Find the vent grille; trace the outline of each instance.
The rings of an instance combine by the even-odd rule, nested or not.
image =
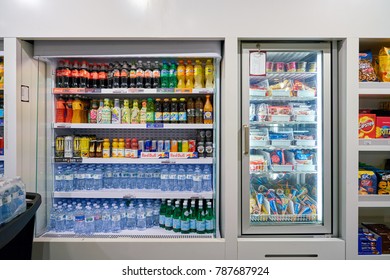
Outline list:
[[[180,234],[175,235],[153,234],[144,235],[140,234],[119,234],[115,235],[111,234],[105,234],[85,235],[81,235],[81,236],[73,234],[63,234],[51,233],[47,233],[40,236],[47,238],[72,238],[95,239],[99,238],[110,239],[127,238],[136,239],[162,239],[160,238],[167,239],[211,239],[215,237],[211,234],[204,234],[200,235],[196,234],[190,234],[186,235]]]

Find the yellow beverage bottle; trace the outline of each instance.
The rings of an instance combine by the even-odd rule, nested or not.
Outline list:
[[[211,59],[208,59],[206,63],[205,70],[205,87],[208,88],[214,88],[214,67]]]
[[[194,67],[191,60],[189,60],[187,61],[186,70],[186,88],[191,88],[191,90],[194,86]]]
[[[206,100],[203,111],[204,117],[203,116],[204,122],[204,124],[213,124],[213,110],[212,105],[210,101],[210,95],[206,95]]]
[[[110,143],[109,138],[108,140],[107,138],[103,140],[103,158],[110,158],[111,154],[110,151]]]
[[[72,119],[72,123],[81,123],[83,122],[84,104],[82,100],[77,96],[76,96],[72,103],[72,108],[73,112]]]
[[[186,68],[183,60],[180,60],[177,69],[177,78],[178,82],[177,84],[177,88],[185,88],[186,86],[186,81],[185,83],[186,77]]]
[[[113,138],[112,147],[112,156],[113,158],[117,158],[118,156],[118,140],[117,138]]]
[[[196,60],[196,62],[194,68],[194,88],[203,88],[203,68],[200,60]]]
[[[120,158],[124,158],[125,156],[125,145],[124,138],[120,138],[119,140],[118,147],[117,157]]]

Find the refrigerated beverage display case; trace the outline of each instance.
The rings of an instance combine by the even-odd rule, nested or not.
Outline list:
[[[172,52],[168,41],[161,45],[157,42],[150,43],[146,42],[140,43],[152,53],[136,53],[129,42],[129,51],[118,52],[115,43],[111,54],[106,49],[103,55],[92,49],[90,54],[61,54],[61,49],[55,51],[39,47],[39,41],[35,46],[35,58],[40,61],[46,85],[40,92],[37,113],[44,111],[43,125],[38,125],[38,152],[46,155],[40,157],[37,171],[38,191],[45,194],[45,212],[38,216],[37,237],[61,238],[66,237],[135,237],[152,236],[157,238],[161,236],[214,238],[218,236],[219,180],[219,154],[220,52],[205,52],[199,45],[184,44],[184,49],[178,53]],[[193,69],[195,62],[198,68],[212,68],[213,83],[207,89],[202,78],[195,89]],[[175,80],[184,81],[179,88]],[[73,42],[67,42],[71,50]]]
[[[332,152],[331,141],[331,91],[330,84],[331,66],[330,43],[302,44],[249,42],[242,44],[242,132],[243,151],[242,156],[242,234],[271,235],[280,235],[332,234],[332,183],[331,156]]]
[[[0,178],[4,176],[4,53],[1,47],[0,49]],[[0,41],[1,44],[3,42],[1,41]]]

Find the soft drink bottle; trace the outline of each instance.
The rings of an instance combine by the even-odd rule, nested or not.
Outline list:
[[[107,70],[107,88],[112,88],[113,86],[113,73],[114,65],[111,63],[109,63]]]
[[[114,65],[112,73],[113,79],[113,88],[118,88],[120,87],[120,83],[121,71],[119,62],[115,62]]]
[[[130,204],[126,212],[127,216],[127,220],[126,228],[130,230],[134,230],[136,227],[136,210],[133,203],[130,203]]]
[[[152,98],[148,98],[147,100],[146,113],[146,123],[154,123],[155,119],[155,108],[154,103]]]
[[[98,65],[95,63],[94,63],[92,68],[92,72],[90,73],[91,81],[90,79],[90,84],[91,88],[98,88],[98,84],[99,76],[98,77],[99,70]]]
[[[147,88],[152,88],[152,79],[153,73],[151,68],[151,64],[150,61],[147,61],[144,73],[144,87]]]
[[[160,88],[160,75],[159,62],[157,61],[155,61],[153,65],[152,78],[152,88]]]
[[[61,88],[63,87],[62,83],[63,77],[62,79],[64,65],[64,61],[62,60],[60,60],[58,64],[58,67],[56,69],[56,86],[57,88]]]
[[[108,206],[109,205],[104,205],[104,208],[102,212],[102,222],[103,232],[105,232],[106,233],[111,231],[111,212]]]
[[[57,232],[61,232],[65,231],[65,213],[62,206],[58,206],[57,213],[56,211],[56,216],[55,231]]]
[[[204,124],[212,124],[213,122],[213,109],[212,105],[210,101],[210,95],[206,95],[206,101],[204,105],[203,113],[204,115],[203,120],[204,118]]]
[[[76,235],[80,235],[84,234],[85,226],[85,215],[83,210],[81,206],[77,206],[75,212],[75,218],[74,231]]]
[[[206,192],[211,192],[212,190],[212,178],[211,174],[210,167],[206,165],[203,170],[203,186],[202,190]]]
[[[84,88],[88,87],[89,83],[89,76],[88,63],[86,61],[82,61],[81,69],[79,71],[79,84],[80,88]]]
[[[57,97],[56,106],[56,122],[58,123],[65,122],[66,116],[66,103],[62,96],[61,95],[58,99]]]
[[[193,79],[194,81],[194,68],[191,60],[189,60],[187,61],[186,70],[186,88],[191,88],[191,90],[194,86]]]
[[[181,230],[181,219],[182,211],[180,205],[180,200],[176,200],[175,203],[175,207],[173,215],[173,222],[172,220],[173,227],[173,231],[176,232],[180,232]]]
[[[177,190],[180,191],[185,191],[186,189],[186,173],[184,168],[183,165],[180,165],[178,170],[177,177]]]
[[[88,235],[92,235],[95,231],[94,217],[94,213],[91,207],[92,206],[86,206],[85,211],[85,234]]]
[[[205,232],[205,212],[203,208],[203,200],[200,199],[198,202],[198,210],[196,224],[196,232],[199,234],[204,234]]]
[[[202,99],[199,97],[197,97],[195,104],[195,123],[199,124],[203,124],[203,111],[204,107]]]
[[[177,67],[175,62],[171,62],[171,63],[169,71],[169,88],[176,88],[178,83],[177,72]]]
[[[195,123],[195,103],[193,98],[189,98],[187,102],[187,123],[191,123],[191,124]]]
[[[138,63],[136,73],[136,88],[143,88],[144,86],[144,79],[145,75],[142,63],[142,61],[138,61]]]
[[[165,221],[166,207],[167,207],[165,199],[162,199],[162,200],[159,211],[159,227],[164,228],[165,228]]]
[[[172,230],[173,228],[173,208],[171,204],[171,200],[168,200],[165,212],[164,227],[167,230]]]
[[[70,87],[74,88],[78,88],[79,86],[79,65],[78,61],[74,61],[72,65],[71,63],[71,72],[70,83]]]
[[[200,60],[196,60],[196,62],[194,68],[194,88],[203,88],[203,76],[204,76],[202,64]]]
[[[137,229],[141,231],[144,230],[146,230],[146,216],[145,209],[142,203],[140,203],[137,210],[136,214],[137,222]]]
[[[181,230],[181,233],[186,234],[190,233],[190,212],[188,208],[188,201],[184,199],[182,213],[180,220],[181,224],[180,226]]]
[[[107,88],[108,86],[108,68],[107,64],[101,64],[101,65],[100,69],[98,73],[99,83],[99,87],[102,88]]]
[[[129,75],[129,87],[131,88],[135,88],[136,86],[136,82],[137,72],[136,65],[133,63],[132,63],[130,68]]]
[[[153,227],[153,207],[150,201],[148,201],[146,205],[145,212],[146,210],[146,228],[150,228]]]
[[[69,88],[70,86],[70,82],[71,72],[69,64],[69,60],[65,60],[62,72],[62,87],[65,88]]]
[[[208,233],[213,233],[215,228],[214,225],[215,221],[213,209],[212,210],[211,202],[207,202],[207,206],[205,216],[205,232]]]
[[[111,217],[111,231],[115,233],[117,233],[121,231],[121,215],[119,211],[118,206],[115,205],[112,210]]]
[[[214,88],[214,67],[211,59],[207,59],[205,69],[205,87],[208,88]]]
[[[167,63],[165,62],[163,62],[161,73],[161,88],[168,88],[169,86],[169,67]]]
[[[125,61],[124,61],[122,66],[121,73],[121,88],[128,88],[129,84],[129,80],[128,82],[129,76],[129,67],[127,62]]]
[[[177,88],[185,88],[186,86],[186,68],[183,60],[180,60],[177,69],[177,80],[178,80],[177,84]]]
[[[103,232],[103,225],[102,216],[102,212],[99,205],[96,205],[94,210],[94,214],[95,232],[98,233]]]

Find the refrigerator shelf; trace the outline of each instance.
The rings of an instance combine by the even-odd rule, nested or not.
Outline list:
[[[274,79],[303,79],[312,78],[317,76],[317,72],[267,72],[265,76],[250,76],[250,81],[255,80]]]
[[[157,190],[135,189],[103,189],[105,190],[93,191],[95,190],[85,191],[57,192],[53,192],[53,198],[95,198],[130,199],[213,199],[213,192],[205,192],[197,193],[189,191],[165,191]]]
[[[359,195],[358,206],[363,208],[364,207],[390,207],[390,195]]]
[[[293,146],[295,145],[287,146],[276,146],[268,145],[266,146],[250,146],[250,149],[262,150],[265,149],[273,150],[278,149],[293,150],[301,149],[310,150],[316,150],[319,148],[316,146]]]
[[[277,171],[270,169],[272,170],[266,171],[250,172],[250,175],[262,175],[262,176],[274,173],[283,173],[300,174],[316,174],[319,172],[317,171],[299,171],[295,170],[287,171]]]
[[[257,126],[263,126],[279,124],[284,125],[316,125],[319,123],[315,121],[277,121],[264,121],[260,122],[252,121],[251,120],[250,125]]]
[[[82,123],[53,123],[53,128],[58,129],[185,129],[189,130],[194,129],[212,129],[214,124],[172,124],[164,123],[142,124],[104,124]]]
[[[201,238],[210,239],[214,238],[214,234],[200,234],[194,233],[184,234],[166,230],[162,228],[157,227],[153,227],[142,231],[138,230],[123,230],[118,233],[96,233],[92,235],[77,235],[72,232],[61,232],[49,231],[45,233],[37,239],[46,238],[61,238],[62,240],[65,238],[76,239],[93,239],[95,240],[100,238],[107,239],[132,238],[138,238],[142,239],[153,238],[171,238],[178,239],[176,238],[185,239],[195,239]]]
[[[209,157],[210,158],[185,158],[181,159],[169,158],[160,158],[162,159],[156,158],[157,159],[151,158],[152,159],[144,158],[55,158],[54,163],[69,163],[92,164],[213,164],[213,158]]]
[[[315,101],[317,100],[317,97],[295,97],[297,96],[289,97],[278,97],[268,96],[264,97],[256,96],[250,96],[250,102],[253,103],[257,101],[261,102],[272,101],[294,101],[298,102]]]
[[[55,95],[66,94],[70,94],[74,95],[78,94],[93,95],[118,94],[142,95],[161,94],[175,94],[173,95],[182,94],[214,94],[214,89],[210,88],[189,89],[167,88],[150,89],[136,88],[123,88],[105,89],[83,88],[53,88],[52,93]]]
[[[255,225],[274,224],[274,223],[281,224],[288,224],[303,223],[310,224],[317,223],[317,215],[315,214],[308,214],[298,215],[292,214],[280,215],[276,215],[270,214],[272,215],[264,214],[251,214],[250,218],[250,222]]]

